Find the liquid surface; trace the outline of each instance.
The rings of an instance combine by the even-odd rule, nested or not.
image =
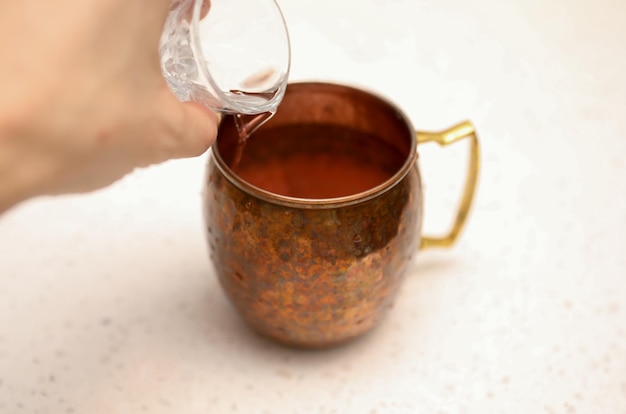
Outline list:
[[[381,184],[390,178],[404,164],[405,156],[396,149],[375,136],[343,127],[320,125],[296,125],[256,131],[248,140],[244,151],[240,152],[235,158],[236,165],[234,170],[241,178],[257,187],[278,194],[293,197],[315,199],[340,197],[362,192]]]

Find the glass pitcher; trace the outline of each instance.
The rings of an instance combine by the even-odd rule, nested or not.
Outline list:
[[[162,72],[170,88],[180,100],[197,102],[217,112],[243,115],[274,114],[284,95],[290,67],[290,42],[285,20],[277,3],[273,0],[173,0],[161,38],[160,49]]]

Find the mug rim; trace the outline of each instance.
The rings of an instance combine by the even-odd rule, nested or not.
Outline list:
[[[311,198],[293,197],[270,192],[245,181],[228,166],[217,149],[217,142],[211,147],[210,154],[214,159],[219,170],[231,183],[244,192],[270,203],[301,209],[328,209],[358,204],[373,199],[390,190],[402,180],[417,163],[418,156],[416,131],[406,113],[396,104],[382,94],[360,86],[354,86],[346,83],[322,81],[297,81],[288,83],[287,88],[305,86],[310,87],[315,86],[339,88],[364,93],[379,101],[396,112],[401,120],[411,132],[409,152],[400,168],[390,177],[382,183],[364,191],[344,196],[328,198]]]

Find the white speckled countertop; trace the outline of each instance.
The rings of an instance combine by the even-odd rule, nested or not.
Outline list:
[[[205,245],[199,198],[205,158],[173,162],[137,173],[106,190],[86,196],[34,200],[0,218],[0,414],[233,413],[499,413],[626,413],[626,52],[626,3],[620,0],[510,0],[347,0],[281,1],[293,37],[293,79],[324,79],[364,85],[385,95],[402,106],[418,128],[437,130],[467,117],[477,124],[483,148],[483,167],[475,209],[459,244],[450,251],[427,251],[417,257],[388,318],[370,335],[349,345],[329,351],[308,352],[285,349],[254,336],[234,312],[214,279]],[[444,229],[454,207],[464,158],[462,145],[457,149],[423,148],[421,162],[426,189],[426,231]]]

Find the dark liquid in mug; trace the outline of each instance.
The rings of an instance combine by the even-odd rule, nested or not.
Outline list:
[[[236,157],[236,173],[242,178],[255,186],[274,193],[287,196],[312,199],[331,198],[351,195],[365,191],[385,182],[400,169],[406,158],[401,152],[378,137],[352,129],[338,126],[316,124],[287,126],[259,130],[250,136],[243,151],[239,152]]]

